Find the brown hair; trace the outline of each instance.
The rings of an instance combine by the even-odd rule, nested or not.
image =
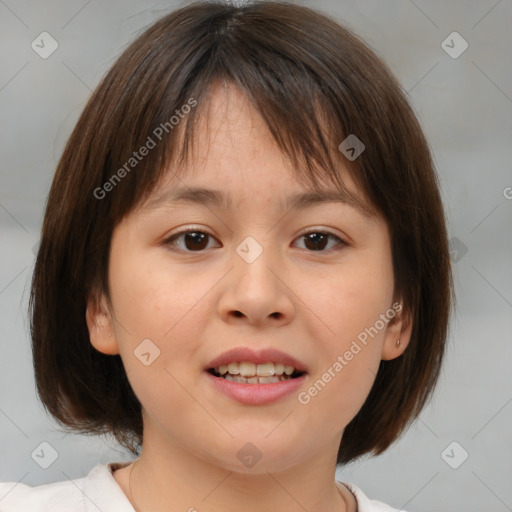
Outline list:
[[[311,9],[282,2],[257,1],[239,7],[220,2],[197,2],[175,11],[156,22],[124,51],[91,96],[64,150],[49,193],[30,296],[32,348],[37,389],[45,408],[63,425],[84,433],[112,433],[120,443],[137,454],[143,436],[141,406],[127,379],[120,356],[103,355],[91,346],[85,315],[87,299],[100,291],[108,296],[108,263],[111,235],[119,221],[152,192],[171,162],[186,163],[194,137],[194,121],[206,104],[213,82],[223,80],[235,84],[250,98],[282,150],[296,165],[297,173],[315,187],[320,176],[334,180],[342,190],[343,184],[336,169],[342,161],[375,209],[385,217],[391,234],[396,294],[414,325],[410,343],[401,357],[381,363],[373,388],[361,409],[346,428],[336,462],[344,464],[366,453],[382,453],[405,429],[429,400],[438,378],[445,349],[453,290],[446,227],[438,182],[427,142],[405,94],[385,64],[361,39],[331,19]],[[351,133],[365,144],[365,151],[352,162],[337,147]],[[166,135],[144,158],[131,161],[135,151],[155,140],[158,126]],[[175,128],[170,118],[195,103]]]

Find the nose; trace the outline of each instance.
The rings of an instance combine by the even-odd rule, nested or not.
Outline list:
[[[276,327],[285,325],[291,321],[295,313],[292,288],[286,281],[290,279],[283,270],[283,262],[278,258],[272,256],[270,249],[264,249],[255,260],[245,259],[236,252],[233,254],[232,261],[234,267],[227,277],[224,290],[218,304],[220,317],[227,323],[244,323],[264,328],[266,324]]]

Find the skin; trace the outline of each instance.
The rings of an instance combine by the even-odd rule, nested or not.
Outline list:
[[[282,198],[309,189],[294,178],[291,165],[278,148],[262,119],[239,90],[231,86],[218,86],[213,89],[208,127],[204,122],[199,129],[194,161],[181,181],[171,172],[146,202],[135,209],[114,229],[109,264],[110,303],[104,296],[89,302],[86,315],[92,346],[106,354],[120,354],[130,382],[143,407],[144,437],[141,455],[131,475],[131,494],[127,483],[132,464],[116,471],[113,476],[138,511],[229,511],[287,510],[350,511],[357,507],[347,488],[335,483],[336,455],[345,427],[359,411],[371,389],[381,359],[400,357],[409,342],[412,326],[397,315],[306,405],[299,403],[296,392],[272,404],[253,406],[241,404],[216,391],[203,371],[209,361],[232,347],[277,348],[306,363],[309,375],[300,391],[306,391],[349,347],[358,334],[375,323],[396,302],[389,233],[385,221],[379,216],[367,217],[350,205],[331,202],[292,212],[282,209]],[[187,203],[148,208],[149,202],[179,184],[219,189],[234,197],[229,209]],[[249,235],[261,245],[263,253],[250,265],[236,253],[236,247]],[[133,353],[142,340],[150,338],[161,354],[147,367]],[[247,442],[254,443],[263,456],[251,469],[244,466],[236,454]],[[163,241],[186,228],[212,235],[202,244],[188,242],[183,235],[171,246]],[[302,235],[327,231],[347,243],[331,238],[316,252]],[[349,190],[364,198],[346,171],[342,174]]]

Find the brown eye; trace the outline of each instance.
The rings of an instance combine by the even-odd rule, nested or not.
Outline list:
[[[345,242],[338,237],[330,233],[324,232],[313,231],[305,234],[299,238],[306,240],[304,244],[307,250],[311,251],[322,252],[326,252],[332,249],[332,247],[326,250],[325,249],[328,244],[329,239],[334,239],[340,242],[338,245],[346,246]]]
[[[197,252],[202,251],[207,248],[209,239],[213,237],[207,233],[190,229],[189,231],[185,231],[175,234],[165,241],[166,245],[174,246],[178,245],[178,248],[183,250],[186,252]],[[176,243],[176,241],[180,241],[180,243]]]

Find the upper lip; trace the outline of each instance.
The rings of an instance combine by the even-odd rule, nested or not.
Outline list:
[[[306,367],[302,362],[287,354],[278,350],[270,348],[256,350],[246,347],[237,347],[223,353],[214,359],[207,365],[206,369],[218,368],[220,366],[235,362],[251,362],[255,364],[271,363],[280,363],[285,365],[292,366],[298,371],[302,372],[306,372]]]

